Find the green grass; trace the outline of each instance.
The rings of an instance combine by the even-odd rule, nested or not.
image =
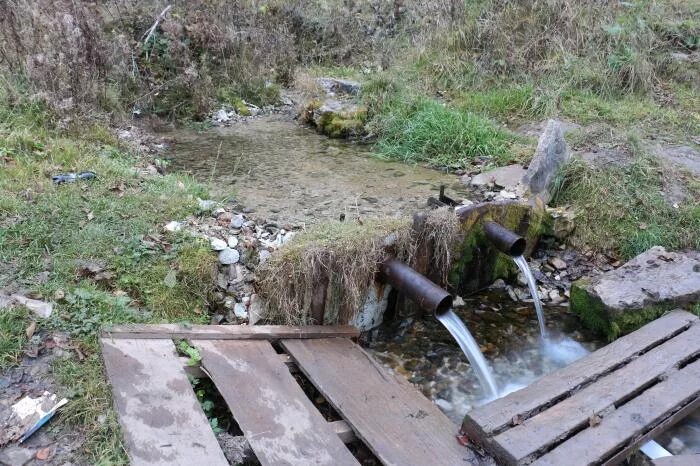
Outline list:
[[[700,250],[700,203],[697,196],[676,209],[663,198],[662,189],[661,169],[656,161],[644,155],[637,155],[629,166],[609,166],[604,169],[593,168],[578,160],[568,165],[563,174],[562,185],[555,201],[557,205],[572,205],[578,213],[577,225],[573,238],[574,246],[586,246],[595,250],[618,254],[624,259],[630,258],[656,245],[674,249],[692,248]]]
[[[459,106],[465,110],[475,113],[487,115],[498,118],[508,118],[529,119],[543,116],[548,111],[548,103],[538,93],[532,84],[525,84],[500,87],[495,87],[484,90],[473,89],[462,93],[457,100]]]
[[[22,307],[13,307],[0,310],[0,370],[3,370],[12,365],[18,362],[21,357],[21,353],[23,346],[27,341],[25,330],[28,326],[30,322],[28,311]]]
[[[432,166],[458,168],[466,166],[477,157],[485,157],[497,163],[507,160],[509,143],[513,141],[512,137],[486,118],[472,113],[458,110],[432,100],[420,98],[409,102],[395,102],[385,105],[381,113],[374,115],[373,126],[379,137],[376,147],[377,154],[382,158],[396,159],[411,163],[422,162]]]
[[[80,450],[88,464],[126,464],[105,378],[97,342],[98,329],[106,325],[130,322],[205,322],[209,292],[213,289],[216,258],[208,246],[181,234],[161,234],[162,225],[171,220],[182,218],[197,211],[196,197],[206,197],[206,191],[191,178],[175,175],[139,177],[132,167],[141,161],[118,144],[110,132],[98,126],[65,132],[53,126],[54,117],[39,103],[23,99],[13,101],[6,95],[0,95],[0,266],[12,271],[1,276],[0,288],[14,281],[31,284],[33,292],[50,301],[59,292],[65,297],[57,300],[52,317],[39,323],[43,332],[58,330],[69,333],[86,358],[62,358],[55,365],[54,374],[71,400],[59,419],[68,429],[80,429],[89,440]],[[15,363],[26,340],[27,314],[21,309],[0,312],[0,363],[2,368]],[[97,283],[78,274],[76,261],[97,261],[113,276],[108,281]],[[50,176],[58,172],[93,170],[98,176],[94,180],[54,186]],[[34,278],[41,271],[49,271],[49,281],[40,285]]]

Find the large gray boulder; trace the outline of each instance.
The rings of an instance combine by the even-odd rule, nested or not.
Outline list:
[[[582,279],[572,285],[571,296],[571,309],[582,317],[585,323],[608,334],[611,338],[630,331],[656,317],[668,309],[700,301],[700,251],[670,252],[659,246],[655,246],[634,258],[619,268],[590,279]]]
[[[523,184],[532,199],[538,198],[546,204],[551,200],[553,184],[559,171],[571,158],[571,153],[566,143],[561,125],[557,120],[549,120],[546,127],[539,140],[536,152],[523,179]]]

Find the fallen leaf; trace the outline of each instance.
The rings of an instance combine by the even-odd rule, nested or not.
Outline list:
[[[110,190],[116,193],[117,197],[119,198],[123,197],[125,193],[126,187],[125,183],[123,181],[113,186]]]
[[[513,426],[521,425],[522,421],[519,415],[515,415],[512,419],[511,421]]]
[[[90,221],[94,219],[94,215],[92,211],[89,211],[87,214],[87,220]]]
[[[41,460],[46,460],[49,458],[51,451],[50,447],[44,447],[46,448],[39,449],[36,454],[36,459]]]
[[[594,414],[589,417],[589,425],[590,427],[594,427],[598,426],[601,422],[602,421],[601,417],[596,414]]]
[[[36,321],[32,321],[27,328],[25,332],[28,339],[31,339],[34,334],[35,333],[37,324]]]
[[[640,230],[646,230],[648,227],[649,226],[645,223],[640,223],[638,226]]]

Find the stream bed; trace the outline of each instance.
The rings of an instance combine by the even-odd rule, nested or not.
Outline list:
[[[218,197],[234,195],[241,204],[254,210],[258,217],[284,224],[300,225],[324,219],[338,219],[342,213],[348,218],[411,215],[418,210],[425,208],[428,196],[437,196],[441,184],[447,185],[458,194],[466,194],[453,175],[420,166],[381,160],[371,156],[370,146],[340,140],[330,139],[302,126],[287,115],[272,115],[238,123],[230,127],[215,128],[201,132],[182,130],[164,135],[172,140],[172,169],[191,174],[200,181],[208,183],[212,194]]]

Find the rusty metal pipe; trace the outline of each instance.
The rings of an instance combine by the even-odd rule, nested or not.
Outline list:
[[[379,265],[380,276],[383,280],[415,302],[423,309],[436,315],[440,315],[451,309],[453,301],[452,296],[446,291],[415,270],[403,263],[393,258],[390,258]]]
[[[522,237],[493,221],[488,221],[483,224],[483,229],[486,236],[494,245],[500,251],[513,257],[522,255],[526,248],[526,240]]]

